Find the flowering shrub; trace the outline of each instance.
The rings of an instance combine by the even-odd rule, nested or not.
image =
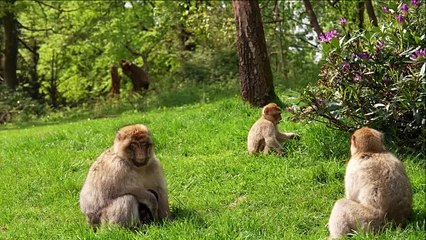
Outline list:
[[[362,32],[350,33],[342,32],[340,38],[337,30],[330,31],[320,37],[324,56],[324,61],[317,86],[309,86],[302,95],[302,101],[305,107],[295,116],[301,118],[308,118],[328,123],[332,127],[347,131],[352,131],[362,126],[368,125],[383,131],[390,135],[395,142],[420,150],[424,153],[426,149],[426,15],[425,5],[420,5],[420,1],[413,0],[408,4],[390,5],[383,8],[384,18],[380,20],[379,27],[373,27]],[[348,23],[344,18],[339,20],[342,26]]]

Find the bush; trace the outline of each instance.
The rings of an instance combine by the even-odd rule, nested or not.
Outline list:
[[[0,86],[0,125],[14,120],[19,121],[25,121],[39,116],[45,114],[49,110],[47,106],[41,104],[27,96],[21,86],[12,91],[8,89],[4,86]]]
[[[303,106],[308,107],[298,112],[297,117],[312,119],[325,122],[336,128],[347,131],[352,131],[362,126],[367,125],[383,131],[390,135],[396,143],[420,150],[424,153],[426,146],[426,38],[426,21],[425,6],[420,6],[418,1],[412,1],[412,5],[401,4],[384,7],[385,15],[380,27],[373,27],[362,32],[352,33],[344,33],[341,38],[336,30],[330,31],[319,38],[322,44],[324,59],[318,84],[307,88],[302,95]]]

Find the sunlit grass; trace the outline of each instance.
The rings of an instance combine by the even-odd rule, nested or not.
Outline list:
[[[128,112],[111,117],[30,127],[10,126],[0,131],[0,205],[0,238],[9,239],[325,239],[327,232],[325,225],[335,200],[343,196],[343,176],[349,153],[348,134],[331,130],[320,124],[284,122],[279,126],[282,131],[293,131],[302,136],[301,140],[284,143],[287,154],[282,158],[275,155],[250,156],[246,150],[246,136],[251,125],[258,117],[260,110],[244,104],[236,96],[217,101],[156,109],[134,113]],[[78,204],[78,195],[90,165],[99,154],[111,144],[117,129],[124,125],[144,122],[153,132],[157,157],[162,161],[168,185],[173,219],[164,223],[146,226],[137,231],[115,228],[104,228],[95,232],[87,226]],[[378,235],[357,234],[353,239],[426,239],[426,206],[425,159],[401,155],[413,184],[414,200],[414,215],[405,229],[389,229]]]

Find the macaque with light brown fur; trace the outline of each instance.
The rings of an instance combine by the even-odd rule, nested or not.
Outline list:
[[[93,226],[97,226],[100,224],[115,224],[126,227],[135,227],[141,224],[150,222],[154,220],[164,219],[169,216],[169,207],[166,183],[160,162],[155,156],[152,138],[147,127],[141,124],[125,126],[119,130],[116,135],[113,146],[103,152],[91,166],[85,182],[80,194],[80,208],[85,215],[88,223]]]
[[[399,225],[403,225],[406,221],[410,214],[412,209],[412,195],[410,183],[404,168],[403,163],[385,149],[383,133],[371,128],[364,127],[354,132],[351,138],[351,158],[346,168],[345,183],[345,198],[340,199],[334,204],[328,224],[328,228],[330,233],[329,239],[335,239],[344,236],[357,230],[361,230],[365,232],[381,230],[387,223]]]
[[[293,139],[299,137],[293,133],[283,133],[279,132],[277,125],[281,120],[281,110],[276,103],[270,103],[263,107],[262,111],[262,115],[253,125],[250,130],[248,134],[248,139],[247,144],[249,153],[252,154],[260,152],[268,153],[272,150],[276,152],[281,156],[283,156],[284,152],[282,147],[280,143],[288,139]]]

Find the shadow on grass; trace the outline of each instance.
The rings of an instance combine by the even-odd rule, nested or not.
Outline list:
[[[409,223],[411,223],[415,222],[419,224],[419,225],[423,225],[422,224],[426,227],[426,210],[422,209],[418,210],[414,210],[409,220]]]
[[[179,221],[190,222],[197,226],[201,228],[205,228],[208,226],[207,225],[203,218],[195,211],[191,209],[184,208],[178,207],[174,207],[176,208],[173,208],[171,213],[172,219],[172,221]]]
[[[146,93],[130,95],[115,99],[104,99],[100,98],[90,103],[86,103],[78,107],[62,109],[56,112],[52,112],[47,115],[36,119],[17,121],[4,126],[0,126],[0,131],[19,129],[50,125],[62,124],[81,121],[81,120],[107,118],[112,118],[117,117],[126,112],[143,112],[163,107],[177,107],[187,105],[196,104],[202,102],[212,102],[231,97],[238,94],[237,86],[222,86],[218,84],[214,85],[188,85],[188,86],[178,89],[173,89],[164,91],[152,90]]]

